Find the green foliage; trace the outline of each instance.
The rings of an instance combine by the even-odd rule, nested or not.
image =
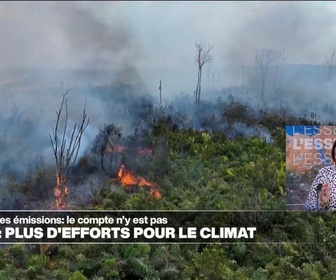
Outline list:
[[[88,278],[83,275],[83,274],[78,271],[75,271],[69,279],[70,280],[87,280]]]
[[[235,262],[228,259],[225,253],[224,249],[217,246],[212,246],[204,249],[201,253],[196,255],[192,263],[192,264],[186,266],[183,272],[184,277],[188,279],[208,279],[206,280],[215,279],[248,279],[244,272],[239,270]]]
[[[260,267],[258,269],[254,271],[250,279],[253,280],[265,280],[269,279],[269,273],[267,269],[264,269]]]
[[[1,247],[0,250],[0,270],[4,268],[6,265],[6,259],[5,252]]]
[[[239,214],[228,213],[226,219],[220,220],[210,219],[209,224],[222,225],[234,221],[236,225],[256,224],[258,231],[255,244],[244,243],[205,245],[207,244],[103,244],[57,245],[57,254],[53,256],[44,251],[36,252],[23,245],[11,245],[0,251],[0,279],[100,279],[259,279],[331,279],[336,273],[336,227],[333,215],[329,213],[286,213],[272,210],[284,209],[286,190],[285,141],[284,124],[302,121],[276,112],[270,113],[265,111],[255,112],[247,105],[233,100],[221,108],[220,121],[229,126],[244,122],[252,127],[258,127],[271,134],[273,141],[269,141],[264,137],[238,137],[230,140],[226,129],[206,131],[188,128],[187,121],[181,116],[184,124],[180,125],[173,116],[165,115],[154,119],[155,109],[147,104],[136,112],[151,130],[143,131],[138,130],[132,137],[140,143],[147,143],[156,150],[152,156],[136,156],[128,160],[136,174],[158,184],[160,192],[164,195],[161,199],[155,199],[146,188],[132,189],[120,187],[117,181],[109,178],[96,194],[92,208],[102,210],[143,210],[189,209],[194,210],[253,210]],[[104,126],[96,139],[94,151],[98,157],[103,157],[102,167],[108,167],[104,153],[114,149],[121,138],[121,130],[114,126]],[[32,173],[23,181],[13,180],[8,186],[10,191],[21,191],[28,195],[36,195],[41,187],[47,185],[49,171],[42,169],[38,172]],[[218,117],[199,112],[198,118],[215,128]],[[79,165],[88,166],[95,165],[86,158]],[[254,210],[265,210],[267,215]],[[205,221],[195,219],[200,223]],[[291,242],[299,240],[303,242]]]
[[[68,279],[70,276],[70,271],[69,273],[68,269],[62,268],[58,268],[53,271],[53,275],[51,279],[62,280],[64,279]]]
[[[14,245],[11,247],[9,249],[6,253],[7,253],[6,256],[14,266],[20,269],[24,269],[27,268],[29,256],[27,251],[24,245],[18,244],[20,245]]]
[[[25,275],[22,270],[20,270],[13,266],[9,265],[5,268],[6,269],[0,270],[0,280],[12,280],[21,279],[25,280],[28,279]]]
[[[88,254],[84,255],[85,251],[76,255],[75,260],[72,264],[71,270],[80,272],[82,274],[86,277],[89,278],[94,275],[94,273],[100,269],[102,265],[99,259],[95,259],[93,258]]]
[[[117,260],[114,258],[108,258],[110,259],[105,259],[103,263],[103,267],[101,271],[100,272],[103,276],[104,274],[106,278],[111,279],[117,279],[117,278],[119,275],[117,268]]]
[[[102,188],[99,195],[95,198],[95,204],[96,208],[101,209],[120,210],[124,209],[125,203],[127,201],[128,197],[126,193],[123,189],[119,189],[116,191],[112,191],[110,187],[110,183],[109,183],[103,187]]]
[[[132,277],[145,278],[153,279],[155,272],[152,267],[149,260],[150,260],[151,246],[147,244],[132,244],[122,249],[124,249],[121,255],[121,260],[119,261],[120,265],[120,274],[122,279],[128,275],[132,275]]]
[[[73,248],[72,248],[68,245],[64,245],[60,247],[59,252],[60,257],[62,257],[69,260],[75,260],[75,254],[73,250]]]

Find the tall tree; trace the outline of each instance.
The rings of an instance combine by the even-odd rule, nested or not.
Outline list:
[[[68,126],[68,110],[66,97],[70,90],[67,90],[63,95],[60,108],[56,113],[57,117],[55,127],[49,135],[56,162],[56,186],[54,191],[55,195],[55,204],[56,208],[65,208],[66,204],[66,199],[69,192],[67,185],[68,179],[70,175],[70,166],[74,164],[76,161],[80,147],[82,135],[89,123],[89,117],[88,117],[85,109],[86,105],[86,100],[85,103],[80,124],[75,123],[71,131]],[[64,107],[65,107],[64,118],[62,125],[60,124]],[[67,143],[67,137],[69,137],[69,141]],[[62,129],[63,125],[63,131],[59,131]]]
[[[200,103],[201,90],[202,70],[203,66],[212,59],[210,52],[213,48],[213,46],[208,44],[207,46],[197,43],[196,44],[196,54],[195,59],[198,70],[197,84],[196,87],[195,95],[196,103]]]
[[[276,50],[274,55],[275,65],[275,70],[273,82],[273,87],[275,94],[276,98],[277,97],[282,87],[283,81],[283,70],[286,58],[285,57],[285,50],[283,49],[279,50]]]
[[[327,67],[327,74],[326,87],[326,91],[328,95],[330,85],[330,81],[332,77],[332,72],[334,65],[334,58],[336,53],[335,48],[329,53],[331,54],[327,55],[324,55]]]
[[[263,49],[257,53],[256,56],[255,61],[256,59],[256,64],[259,68],[261,77],[261,97],[264,98],[265,90],[266,79],[268,71],[269,65],[271,64],[275,57],[275,51],[271,49]]]
[[[327,67],[327,81],[328,83],[330,79],[331,79],[333,67],[333,63],[334,59],[336,53],[335,48],[334,48],[329,55],[325,55],[325,59]]]
[[[100,156],[100,165],[102,170],[105,171],[105,158],[106,154],[110,154],[112,157],[112,153],[115,149],[121,138],[122,134],[122,128],[117,126],[113,124],[106,124],[102,127],[101,127],[99,132],[94,141],[94,145],[92,151],[96,153]],[[108,167],[112,168],[112,165]]]

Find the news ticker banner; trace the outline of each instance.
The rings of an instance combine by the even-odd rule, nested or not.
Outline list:
[[[94,211],[85,210],[81,211],[0,211],[0,244],[15,244],[19,243],[36,244],[81,244],[85,243],[106,244],[157,243],[165,244],[174,243],[188,244],[193,243],[233,243],[237,242],[256,243],[302,242],[301,238],[296,239],[295,229],[286,226],[286,221],[293,219],[292,215],[300,215],[301,220],[308,219],[309,215],[322,215],[318,212],[264,211],[213,211],[209,210],[189,211]],[[319,237],[320,233],[317,228],[315,233],[309,232]]]

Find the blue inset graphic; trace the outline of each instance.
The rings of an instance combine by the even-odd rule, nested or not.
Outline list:
[[[294,133],[302,134],[304,135],[311,136],[315,135],[319,132],[320,128],[320,126],[286,126],[286,133],[291,136],[294,136]]]
[[[331,164],[327,161],[329,161],[326,157],[323,151],[323,149],[319,149],[318,151],[320,154],[321,158],[326,166],[328,166]]]
[[[308,136],[312,136],[317,135],[320,129],[320,126],[286,126],[286,133],[291,136],[294,136],[295,132],[296,133]],[[322,148],[317,151],[320,153],[321,158],[326,166],[329,166],[330,164],[328,158],[327,159],[324,153]]]

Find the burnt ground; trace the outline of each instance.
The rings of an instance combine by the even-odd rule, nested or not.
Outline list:
[[[68,209],[87,208],[93,205],[95,199],[99,194],[102,188],[107,187],[112,190],[117,190],[120,186],[114,184],[113,179],[107,177],[100,173],[92,174],[86,177],[84,181],[79,184],[73,184],[72,188],[70,185],[70,193],[68,199]]]
[[[94,203],[95,199],[99,195],[102,188],[108,188],[114,191],[122,187],[116,183],[115,180],[107,177],[101,173],[93,173],[79,179],[71,180],[70,179],[67,185],[69,189],[69,194],[66,201],[66,209],[73,210],[82,208],[86,208],[90,209]],[[23,194],[19,192],[14,193],[9,197],[4,197],[2,202],[0,201],[2,209],[9,210],[55,210],[55,198],[53,192],[56,178],[54,178],[42,187],[46,190],[43,195],[32,193],[33,194],[27,193]]]

